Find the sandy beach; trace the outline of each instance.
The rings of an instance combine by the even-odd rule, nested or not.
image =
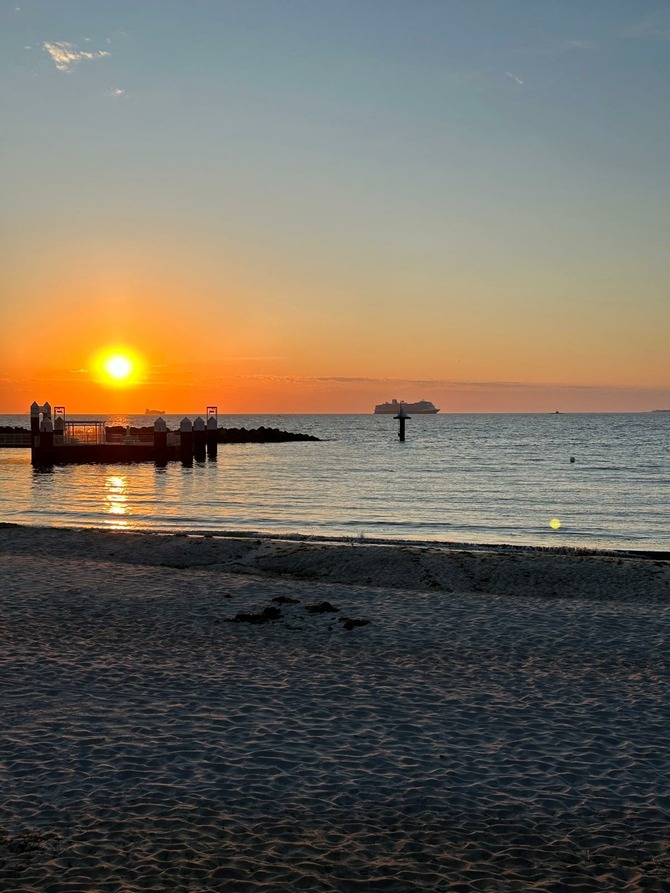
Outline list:
[[[0,525],[0,890],[27,893],[142,891],[502,891],[668,891],[670,887],[670,758],[668,744],[670,561],[663,555],[643,557],[536,550],[266,538],[137,534]]]

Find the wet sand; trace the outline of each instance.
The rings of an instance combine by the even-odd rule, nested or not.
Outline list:
[[[663,555],[651,558],[528,550],[218,537],[188,537],[0,526],[0,889],[10,891],[364,891],[667,891],[670,887],[670,757],[668,747],[670,563]],[[269,622],[232,622],[237,615],[259,615],[270,606],[281,613]]]

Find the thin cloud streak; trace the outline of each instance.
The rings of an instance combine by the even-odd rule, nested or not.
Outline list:
[[[585,39],[572,39],[565,42],[565,49],[595,50],[599,48],[599,43],[597,40]]]
[[[465,388],[475,391],[505,390],[526,391],[546,391],[559,389],[569,391],[598,393],[605,392],[640,394],[663,392],[664,388],[639,386],[617,386],[598,384],[573,384],[558,382],[486,381],[443,379],[420,379],[331,376],[296,376],[265,374],[236,374],[210,377],[198,377],[194,379],[198,383],[224,381],[248,381],[305,385],[324,384],[349,385],[353,384],[372,385],[380,387],[435,388]]]
[[[513,72],[506,71],[505,74],[509,79],[511,79],[514,84],[518,86],[523,86],[525,82],[520,78],[512,73]]]
[[[538,33],[535,40],[524,47],[524,54],[547,56],[559,56],[577,51],[586,52],[600,50],[601,40],[596,38],[569,38],[559,37]],[[512,73],[506,71],[507,75],[513,77]]]
[[[627,39],[642,39],[652,37],[660,38],[664,40],[670,40],[670,16],[666,15],[660,16],[651,16],[651,15],[632,23],[620,31],[620,37]]]

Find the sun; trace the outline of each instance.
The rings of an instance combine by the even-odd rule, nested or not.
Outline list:
[[[102,385],[113,388],[128,388],[139,384],[145,379],[145,363],[140,353],[134,349],[126,346],[115,345],[100,349],[93,360],[92,365],[97,382]]]
[[[115,355],[108,358],[105,362],[104,366],[105,370],[112,379],[120,382],[129,378],[133,370],[133,363],[129,358],[123,355]]]

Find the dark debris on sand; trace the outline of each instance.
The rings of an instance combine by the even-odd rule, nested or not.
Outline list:
[[[262,611],[253,613],[238,612],[234,617],[226,618],[227,622],[236,623],[246,623],[257,625],[285,618],[280,608],[273,605],[268,605]],[[325,601],[303,606],[309,615],[317,615],[337,612],[341,609]],[[343,616],[337,619],[342,624],[342,628],[347,631],[370,624],[370,619]],[[293,605],[300,604],[301,600],[282,595],[271,599],[271,601],[282,605]],[[301,626],[295,627],[286,623],[287,628],[300,630]],[[333,629],[332,625],[328,627],[329,631]]]
[[[368,625],[371,621],[367,619],[363,618],[357,618],[341,617],[337,620],[342,623],[345,630],[350,631],[357,627]]]
[[[246,623],[255,624],[260,624],[279,619],[282,615],[280,607],[268,606],[258,613],[238,613],[232,618],[228,618],[228,622]]]
[[[318,614],[336,612],[340,610],[340,609],[334,606],[328,601],[323,601],[318,603],[307,605],[305,607],[308,613],[313,614]]]

